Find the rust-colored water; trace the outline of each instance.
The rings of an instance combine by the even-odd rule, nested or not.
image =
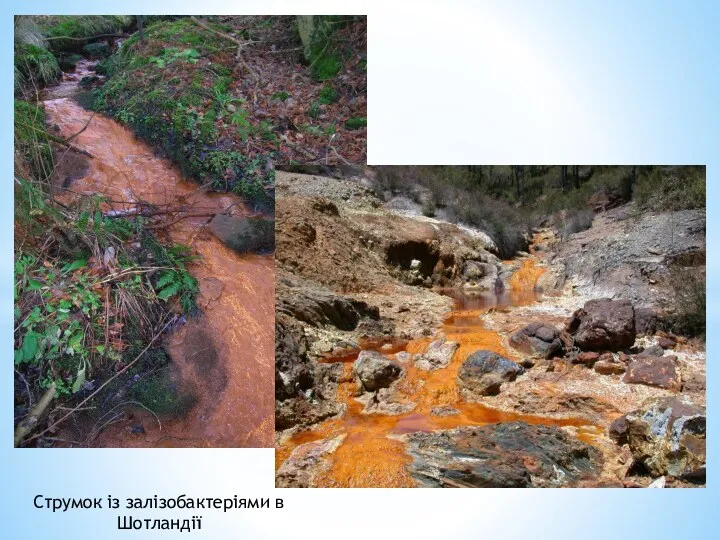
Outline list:
[[[315,487],[414,487],[415,483],[405,468],[412,459],[404,452],[404,443],[396,437],[406,433],[521,420],[527,423],[579,427],[580,436],[590,439],[595,430],[586,428],[587,421],[582,419],[557,419],[500,411],[479,403],[463,401],[456,383],[458,370],[470,354],[482,349],[494,351],[509,358],[517,358],[513,351],[505,347],[502,337],[496,332],[485,328],[482,318],[488,310],[529,304],[536,300],[535,285],[544,268],[535,266],[534,259],[527,259],[514,277],[516,286],[501,295],[483,295],[465,296],[461,293],[448,291],[456,299],[456,309],[447,316],[443,329],[446,339],[457,341],[460,345],[448,367],[432,372],[417,369],[410,363],[404,365],[406,374],[396,385],[401,398],[418,405],[409,413],[395,416],[362,413],[363,405],[354,398],[355,384],[352,378],[352,365],[345,355],[337,360],[344,363],[345,375],[339,389],[339,399],[347,404],[347,412],[342,417],[328,420],[309,430],[295,434],[276,449],[276,467],[280,467],[296,447],[302,444],[343,434],[348,436],[330,458],[330,469],[315,479]],[[404,350],[416,355],[425,351],[432,339],[419,339],[408,342]],[[447,405],[457,410],[457,414],[446,416],[431,415],[432,408]]]
[[[131,435],[126,422],[110,425],[92,444],[99,446],[180,446],[271,447],[274,428],[273,382],[274,336],[274,259],[270,256],[240,255],[229,249],[205,228],[209,217],[198,217],[179,221],[168,228],[167,233],[173,242],[189,245],[200,258],[188,268],[201,285],[198,300],[203,315],[171,334],[169,346],[174,368],[183,385],[195,389],[197,403],[183,418],[163,421],[161,430],[150,413],[138,411],[133,423],[141,422],[146,431],[145,435]],[[69,189],[76,193],[104,195],[112,201],[107,209],[128,210],[138,201],[159,205],[187,205],[195,213],[229,212],[240,216],[252,213],[239,198],[231,194],[208,194],[198,189],[198,185],[185,180],[169,161],[155,156],[151,148],[137,139],[129,130],[103,115],[96,114],[85,130],[72,140],[73,144],[94,156],[84,177],[74,181]],[[48,125],[58,125],[60,136],[68,137],[84,127],[91,115],[67,97],[44,101]],[[47,97],[63,96],[67,90],[63,87],[47,93]]]

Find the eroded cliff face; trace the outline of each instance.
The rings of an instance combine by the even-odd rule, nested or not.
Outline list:
[[[276,349],[281,352],[276,368],[276,458],[278,486],[356,487],[613,486],[650,484],[659,469],[650,475],[636,445],[610,434],[609,426],[623,416],[632,421],[648,403],[676,396],[679,419],[685,406],[694,411],[682,440],[688,450],[681,464],[660,460],[672,478],[668,485],[703,482],[705,377],[704,343],[643,328],[642,311],[658,294],[636,309],[633,298],[622,297],[628,285],[620,282],[613,293],[583,285],[588,269],[576,260],[589,236],[600,242],[593,250],[610,250],[608,227],[620,227],[607,215],[597,222],[600,231],[589,230],[560,243],[551,229],[536,231],[531,250],[510,261],[499,261],[485,234],[435,220],[396,213],[379,202],[359,179],[352,181],[279,174],[277,245],[278,284]],[[640,273],[632,248],[613,254],[612,268],[626,266]],[[486,461],[496,447],[512,448],[503,459]],[[467,468],[468,460],[484,460],[487,466]],[[652,448],[665,448],[673,442],[659,438]],[[654,221],[635,227],[654,237],[662,233],[645,231]],[[694,240],[686,242],[683,253],[694,252]],[[665,260],[677,260],[679,250],[664,254]],[[683,478],[671,473],[679,470],[692,470]],[[623,237],[627,246],[641,242]]]

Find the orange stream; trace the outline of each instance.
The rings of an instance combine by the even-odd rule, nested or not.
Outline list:
[[[140,418],[146,434],[130,436],[128,423],[110,425],[92,444],[100,446],[184,446],[271,447],[274,428],[273,379],[274,337],[274,261],[272,256],[240,255],[228,248],[204,228],[209,217],[183,219],[167,229],[171,241],[191,246],[199,259],[188,268],[201,285],[198,302],[203,314],[171,335],[168,346],[173,362],[172,368],[182,381],[182,386],[193,388],[197,397],[196,405],[183,417],[162,422],[162,430],[149,412],[137,411],[134,423]],[[69,190],[84,194],[101,194],[113,201],[107,205],[114,210],[131,209],[135,201],[143,201],[158,205],[168,204],[192,206],[192,213],[209,213],[223,211],[232,206],[232,213],[245,216],[251,213],[239,198],[231,194],[208,194],[198,190],[198,185],[183,179],[180,173],[168,160],[156,157],[150,147],[136,138],[130,130],[97,113],[85,130],[72,140],[73,144],[93,155],[86,175],[72,183]],[[45,101],[47,124],[59,126],[59,136],[67,137],[81,130],[91,115],[67,97]],[[199,353],[198,344],[217,353],[209,360]]]
[[[348,408],[344,416],[326,421],[309,430],[297,433],[276,449],[276,469],[280,466],[298,445],[346,433],[347,437],[330,458],[330,468],[315,479],[315,487],[414,487],[415,483],[405,468],[411,460],[397,436],[406,433],[521,420],[528,423],[564,426],[584,426],[594,431],[585,419],[557,419],[499,411],[478,403],[462,401],[456,382],[458,370],[469,355],[481,349],[491,350],[509,358],[518,358],[511,349],[506,349],[499,334],[484,327],[482,316],[491,307],[526,305],[536,300],[535,283],[544,270],[528,259],[513,278],[513,288],[502,296],[456,297],[456,310],[451,312],[446,319],[443,329],[446,338],[460,344],[449,366],[433,372],[416,369],[411,362],[403,365],[406,371],[397,388],[402,397],[417,404],[416,408],[408,414],[393,416],[362,413],[363,405],[353,398],[356,386],[352,376],[351,356],[345,354],[338,360],[344,363],[345,376],[339,388],[338,399],[346,403]],[[404,349],[411,354],[423,353],[432,339],[411,340]],[[448,405],[458,410],[459,414],[448,416],[434,416],[429,413],[433,407]]]

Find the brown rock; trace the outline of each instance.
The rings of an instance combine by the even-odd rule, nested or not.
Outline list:
[[[642,384],[676,391],[680,390],[682,385],[680,375],[677,369],[677,358],[674,356],[665,356],[663,357],[638,358],[629,364],[623,382],[631,384]]]
[[[676,343],[674,339],[662,337],[658,339],[658,345],[664,349],[674,349],[676,345]]]
[[[555,327],[542,323],[532,323],[512,335],[509,340],[510,345],[516,349],[527,354],[543,358],[548,358],[558,353],[562,350],[562,343],[560,339],[560,333]]]
[[[634,311],[632,304],[626,300],[597,299],[586,302],[583,308],[576,311],[568,325],[567,330],[573,337],[575,345],[583,350],[618,350],[631,347],[634,343],[636,335]]]
[[[617,361],[610,361],[600,360],[594,364],[594,370],[598,373],[605,375],[618,375],[624,373],[627,369],[625,364],[621,362]]]
[[[583,364],[589,366],[587,367],[592,367],[600,358],[600,354],[596,352],[581,352],[573,359],[573,363],[578,364]]]

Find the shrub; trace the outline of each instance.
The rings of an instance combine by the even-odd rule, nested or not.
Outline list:
[[[706,208],[706,172],[704,166],[691,166],[689,167],[655,167],[640,172],[635,189],[635,197],[639,205],[645,208],[658,211]]]
[[[670,330],[679,334],[691,336],[697,336],[704,335],[706,331],[706,282],[705,267],[688,267],[672,266],[670,270],[669,279],[670,286],[673,293],[673,304],[676,310],[675,314],[670,319]]]
[[[561,229],[561,235],[563,239],[567,239],[571,234],[585,230],[591,227],[594,216],[594,211],[590,209],[583,209],[568,213],[568,214],[562,222]]]

